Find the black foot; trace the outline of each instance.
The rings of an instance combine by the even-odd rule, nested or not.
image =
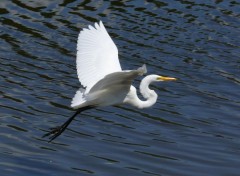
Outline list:
[[[50,128],[51,131],[43,135],[42,138],[49,136],[51,137],[48,138],[51,139],[47,142],[50,142],[56,138],[60,135],[61,135],[61,133],[65,130],[64,125],[63,126],[59,126],[52,128]],[[53,135],[51,136],[49,135]]]

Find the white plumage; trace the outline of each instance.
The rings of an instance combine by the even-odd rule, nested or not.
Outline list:
[[[71,103],[71,108],[78,109],[87,106],[103,106],[114,105],[118,104],[125,103],[131,104],[137,107],[142,108],[152,106],[156,101],[157,95],[154,91],[148,90],[148,85],[153,81],[158,81],[161,76],[156,75],[150,77],[146,77],[142,82],[140,91],[147,100],[148,101],[141,101],[137,96],[136,90],[131,84],[133,80],[139,75],[142,75],[147,72],[145,65],[139,69],[135,70],[122,71],[119,61],[118,56],[118,50],[116,46],[106,30],[101,20],[98,25],[96,22],[94,27],[89,25],[88,28],[84,28],[80,33],[78,37],[77,48],[77,57],[76,61],[78,78],[81,83],[85,88],[82,88],[77,91]],[[152,95],[153,92],[154,97],[145,95]],[[147,84],[145,85],[146,80],[148,80]]]

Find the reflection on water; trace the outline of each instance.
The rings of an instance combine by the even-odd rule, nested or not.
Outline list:
[[[3,175],[70,175],[74,174],[89,175],[209,175],[238,175],[240,162],[239,133],[239,87],[240,81],[239,74],[240,66],[239,19],[239,1],[178,1],[174,2],[166,1],[78,1],[67,0],[57,1],[34,1],[12,0],[0,2],[1,25],[0,36],[0,64],[1,122],[0,167]],[[136,68],[146,63],[150,73],[173,76],[179,78],[178,82],[157,84],[152,86],[160,95],[157,104],[152,108],[141,110],[126,106],[118,107],[107,107],[85,112],[75,120],[64,134],[52,143],[48,143],[41,137],[48,128],[58,125],[65,121],[74,111],[69,108],[70,101],[79,86],[75,66],[76,41],[80,29],[101,19],[119,48],[121,66],[126,69]],[[133,83],[138,86],[141,77]]]

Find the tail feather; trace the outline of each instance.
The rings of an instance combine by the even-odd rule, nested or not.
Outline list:
[[[82,88],[80,88],[76,93],[74,97],[71,102],[71,107],[73,108],[80,105],[81,104],[85,102],[86,102],[85,95],[85,93],[86,89]]]

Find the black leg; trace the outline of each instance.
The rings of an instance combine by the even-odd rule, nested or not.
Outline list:
[[[43,138],[49,136],[51,137],[48,138],[51,139],[47,142],[51,142],[52,141],[64,132],[65,130],[75,117],[77,115],[83,111],[93,108],[89,106],[85,107],[84,107],[77,110],[73,116],[68,119],[65,123],[60,126],[54,127],[55,128],[51,128],[50,127],[51,131],[42,136]],[[49,135],[53,135],[51,136]]]

